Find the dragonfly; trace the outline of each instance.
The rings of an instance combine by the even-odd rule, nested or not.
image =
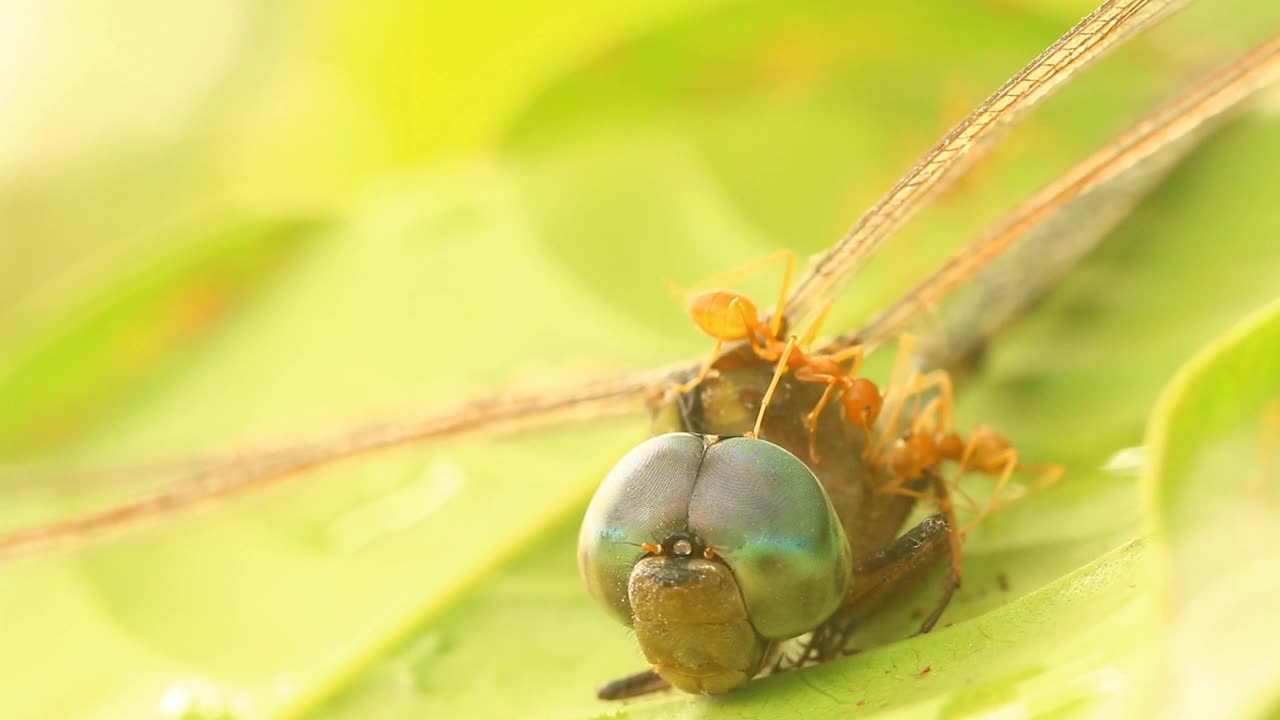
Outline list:
[[[656,388],[696,369],[696,363],[687,362],[625,377],[573,386],[568,390],[510,395],[466,405],[418,422],[379,427],[329,440],[190,465],[185,480],[131,501],[13,530],[0,537],[0,552],[15,557],[50,552],[142,527],[134,537],[145,537],[147,525],[305,475],[348,457],[471,433],[511,432],[554,423],[643,412],[643,399]],[[1111,199],[1106,217],[1091,224],[1061,261],[1064,272],[1074,258],[1105,232],[1159,175],[1160,161],[1172,162],[1181,139],[1193,138],[1205,124],[1264,85],[1274,71],[1274,47],[1266,46],[1141,124],[1060,181],[1035,196],[994,231],[978,238],[885,312],[857,330],[830,338],[823,348],[833,351],[856,344],[875,348],[944,301],[951,302],[958,288],[983,285],[972,280],[983,271],[1001,270],[996,258],[1008,262],[1018,259],[1014,242],[1038,252],[1054,244],[1036,234],[1064,217],[1080,218],[1078,199],[1095,199],[1098,193]],[[798,322],[835,294],[896,229],[978,158],[1000,132],[1108,49],[1175,8],[1176,3],[1111,2],[1106,4],[1013,79],[945,139],[856,224],[849,234],[812,264],[787,301],[788,322]],[[1018,289],[1023,296],[977,292],[960,311],[987,324],[968,324],[969,332],[950,335],[927,351],[928,362],[944,367],[971,356],[1006,321],[1045,290],[1032,282]],[[434,468],[423,505],[448,501],[450,469]],[[344,524],[337,542],[357,547],[376,545],[377,540],[364,535],[357,515],[354,522]],[[1043,284],[1051,283],[1054,273],[1045,273]]]

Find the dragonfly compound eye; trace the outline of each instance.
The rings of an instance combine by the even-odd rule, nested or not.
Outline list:
[[[757,632],[769,639],[790,638],[808,631],[827,619],[843,600],[851,572],[851,557],[848,542],[827,494],[809,468],[787,450],[763,440],[735,436],[709,446],[696,478],[688,508],[689,531],[720,555],[733,572]]]
[[[725,661],[747,680],[755,673],[767,642],[796,636],[815,628],[835,611],[843,598],[851,573],[850,548],[828,497],[813,473],[791,453],[767,441],[743,437],[721,439],[686,433],[672,433],[651,438],[628,453],[605,478],[589,506],[579,537],[579,566],[591,594],[619,620],[634,627],[649,660],[675,685],[699,692],[722,692],[730,687],[707,681],[706,667],[716,662],[697,653],[729,655],[741,648],[738,659]],[[700,680],[686,684],[664,670],[664,658],[678,656]],[[653,635],[669,645],[656,649],[646,646],[646,637]],[[717,647],[716,642],[735,646],[733,651]]]

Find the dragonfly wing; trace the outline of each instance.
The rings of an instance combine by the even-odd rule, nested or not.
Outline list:
[[[842,286],[906,220],[974,163],[1015,120],[1050,96],[1056,88],[1126,39],[1185,5],[1190,0],[1114,0],[1107,2],[1075,26],[992,95],[933,148],[828,251],[816,258],[787,300],[786,316],[791,325],[814,309]]]
[[[227,459],[153,465],[132,470],[120,469],[94,472],[91,477],[69,479],[86,484],[103,478],[137,480],[136,475],[178,473],[163,488],[111,506],[61,520],[0,534],[0,558],[40,551],[135,527],[183,510],[191,509],[278,483],[303,472],[375,452],[479,432],[510,432],[560,423],[641,413],[646,395],[660,389],[672,373],[688,371],[683,365],[543,393],[500,397],[468,404],[418,421],[381,424],[334,438],[267,451],[238,454]],[[45,478],[24,477],[21,471],[9,470],[0,479],[11,489],[40,484]],[[60,478],[57,487],[65,490],[68,478]]]
[[[862,328],[833,339],[822,349],[832,352],[858,343],[872,348],[896,337],[923,313],[933,331],[920,333],[930,339],[918,346],[922,365],[947,368],[962,362],[1045,293],[1119,223],[1141,199],[1231,112],[1280,76],[1280,38],[1274,38],[1199,83],[1172,102],[1154,112],[1023,203],[1005,219],[961,249],[941,267]]]

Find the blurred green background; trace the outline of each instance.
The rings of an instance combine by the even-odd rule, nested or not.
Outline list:
[[[825,248],[956,121],[1091,8],[1089,2],[911,0],[896,5],[652,0],[615,6],[561,0],[524,4],[122,2],[11,2],[0,8],[0,532],[41,524],[165,488],[188,460],[293,444],[384,419],[411,419],[498,391],[561,386],[695,356],[707,347],[663,288],[665,278],[687,285],[785,246],[807,256]],[[1253,551],[1275,539],[1277,429],[1268,403],[1280,395],[1275,313],[1236,324],[1278,295],[1280,210],[1274,202],[1280,130],[1272,102],[1212,137],[1050,298],[998,342],[962,396],[961,419],[1006,429],[1029,459],[1067,465],[1064,483],[1002,512],[968,539],[966,585],[940,632],[764,682],[724,700],[664,696],[621,708],[592,700],[595,683],[643,667],[632,639],[586,599],[573,560],[576,524],[598,477],[646,430],[644,418],[453,441],[350,463],[112,539],[0,563],[0,718],[516,717],[855,717],[1254,715],[1276,706],[1275,564]],[[831,327],[851,328],[1023,197],[1192,79],[1280,29],[1280,10],[1243,0],[1198,5],[1122,50],[1068,88],[878,256],[841,299]],[[1101,469],[1117,451],[1147,442],[1146,476]],[[911,606],[867,632],[867,645],[906,636]],[[747,287],[769,297],[772,277]]]

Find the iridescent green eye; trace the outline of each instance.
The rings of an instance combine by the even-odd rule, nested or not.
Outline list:
[[[689,528],[724,558],[736,575],[754,625],[763,636],[776,639],[792,637],[812,629],[835,611],[843,598],[852,569],[848,543],[827,494],[808,467],[788,451],[767,441],[735,436],[710,446],[701,466],[689,506]]]
[[[587,510],[579,535],[579,566],[590,593],[622,622],[631,625],[632,615],[628,598],[628,580],[632,567],[646,553],[641,544],[654,543],[687,528],[688,502],[706,447],[702,437],[686,433],[671,433],[651,438],[630,451],[618,462],[598,488]]]
[[[848,544],[828,497],[812,472],[789,451],[766,441],[742,437],[720,440],[687,433],[672,433],[651,438],[627,454],[606,477],[589,506],[579,537],[579,566],[592,595],[622,621],[631,624],[632,614],[628,598],[628,579],[633,566],[646,553],[641,544],[661,545],[674,535],[689,535],[711,550],[732,570],[757,632],[769,639],[791,638],[814,628],[839,607],[849,580],[851,564]]]

